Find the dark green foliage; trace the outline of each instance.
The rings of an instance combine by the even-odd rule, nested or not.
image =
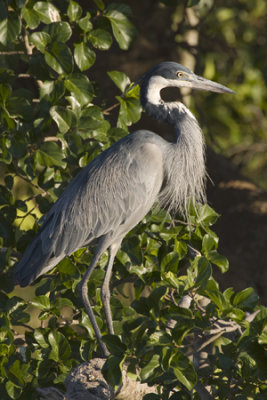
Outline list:
[[[130,90],[130,79],[120,71],[107,71],[111,79],[122,93],[117,99],[120,105],[116,129],[110,127],[104,108],[93,103],[99,89],[90,79],[90,71],[99,51],[107,51],[115,40],[122,50],[128,48],[136,33],[130,20],[131,14],[128,5],[117,3],[106,6],[102,0],[95,0],[86,11],[76,1],[1,1],[0,40],[0,166],[3,177],[0,187],[0,266],[1,270],[0,293],[0,399],[36,399],[35,387],[56,386],[64,391],[64,379],[72,368],[98,354],[94,333],[80,301],[77,286],[93,255],[84,248],[62,261],[51,274],[39,279],[34,289],[25,289],[22,299],[19,291],[14,292],[13,275],[14,265],[37,232],[39,215],[45,214],[64,189],[68,181],[100,152],[126,133],[129,126],[141,117],[137,86]],[[222,292],[212,275],[213,267],[225,272],[228,268],[228,261],[218,251],[218,238],[210,228],[218,216],[208,205],[200,206],[190,211],[190,225],[173,220],[165,211],[154,211],[126,237],[116,257],[112,282],[113,295],[111,301],[114,323],[115,335],[107,335],[99,289],[103,280],[107,254],[103,255],[88,285],[89,294],[93,301],[96,318],[111,354],[102,371],[113,386],[120,385],[122,364],[127,360],[132,376],[140,368],[140,380],[161,386],[161,394],[145,396],[146,399],[199,399],[195,384],[211,388],[213,399],[229,399],[229,389],[233,399],[264,399],[267,394],[266,377],[267,310],[258,304],[258,297],[251,287],[236,294],[232,288]],[[255,311],[257,316],[249,322],[248,316]],[[193,6],[198,1],[189,1],[188,5]],[[190,299],[186,307],[183,302]]]

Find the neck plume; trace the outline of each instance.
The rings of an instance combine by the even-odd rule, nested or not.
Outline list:
[[[155,104],[147,102],[145,108],[148,113],[153,117],[157,119],[168,123],[172,125],[175,131],[175,141],[171,143],[167,143],[167,149],[165,153],[165,175],[164,184],[159,196],[160,205],[166,208],[173,213],[178,212],[188,219],[189,206],[191,202],[195,205],[198,201],[202,203],[206,201],[205,188],[206,177],[205,158],[205,146],[202,131],[196,119],[188,108],[187,109],[181,102],[164,103],[161,99]]]

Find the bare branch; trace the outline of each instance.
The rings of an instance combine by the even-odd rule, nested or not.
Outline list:
[[[113,105],[103,111],[104,116],[105,115],[109,115],[111,113],[109,112],[116,108],[121,104],[119,103],[117,103]]]

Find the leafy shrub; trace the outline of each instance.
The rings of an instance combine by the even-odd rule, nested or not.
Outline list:
[[[34,388],[53,385],[63,390],[65,377],[74,366],[93,357],[98,351],[93,331],[77,292],[77,286],[93,255],[84,248],[61,261],[53,273],[40,279],[35,287],[35,295],[26,301],[13,291],[13,267],[37,231],[39,216],[45,213],[62,192],[68,180],[101,151],[126,133],[127,127],[139,119],[140,111],[137,86],[125,94],[131,80],[119,71],[109,71],[109,76],[122,93],[117,99],[119,107],[117,127],[112,129],[106,117],[108,110],[93,103],[100,89],[90,79],[90,71],[99,51],[108,51],[114,40],[123,51],[128,48],[135,35],[135,29],[130,20],[130,10],[127,5],[115,3],[106,7],[102,0],[95,0],[93,7],[85,9],[75,1],[15,1],[3,3],[3,14],[0,24],[0,116],[1,120],[0,159],[4,179],[0,187],[0,238],[2,247],[0,254],[1,273],[0,292],[0,387],[2,399],[23,399],[36,398]],[[222,293],[211,273],[214,265],[224,272],[228,269],[228,261],[218,253],[218,238],[210,228],[218,216],[208,205],[191,210],[189,227],[182,221],[173,221],[165,211],[152,212],[125,239],[116,257],[112,282],[113,293],[111,304],[114,321],[115,335],[107,335],[99,291],[107,258],[104,254],[89,283],[88,290],[94,304],[94,312],[111,354],[104,367],[104,374],[113,386],[120,384],[122,363],[127,360],[132,374],[140,367],[140,377],[143,381],[161,386],[161,394],[145,397],[149,399],[199,399],[201,390],[210,390],[214,399],[229,399],[229,389],[233,399],[266,399],[266,331],[267,313],[265,308],[259,305],[257,296],[251,287],[236,294],[231,287]],[[33,321],[30,316],[38,310],[38,321]]]

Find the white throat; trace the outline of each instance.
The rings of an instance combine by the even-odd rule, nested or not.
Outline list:
[[[164,105],[164,109],[171,111],[175,110],[181,113],[185,113],[193,119],[195,120],[194,116],[191,112],[183,103],[178,101],[165,103],[161,98],[160,94],[161,90],[167,87],[180,87],[174,79],[173,84],[168,80],[162,77],[154,76],[149,81],[146,95],[148,104],[156,106],[160,105]]]
[[[155,76],[151,78],[150,78],[148,86],[146,95],[148,103],[155,105],[159,104],[161,100],[160,91],[164,88],[168,87],[169,86],[169,82],[165,79],[163,77]]]

